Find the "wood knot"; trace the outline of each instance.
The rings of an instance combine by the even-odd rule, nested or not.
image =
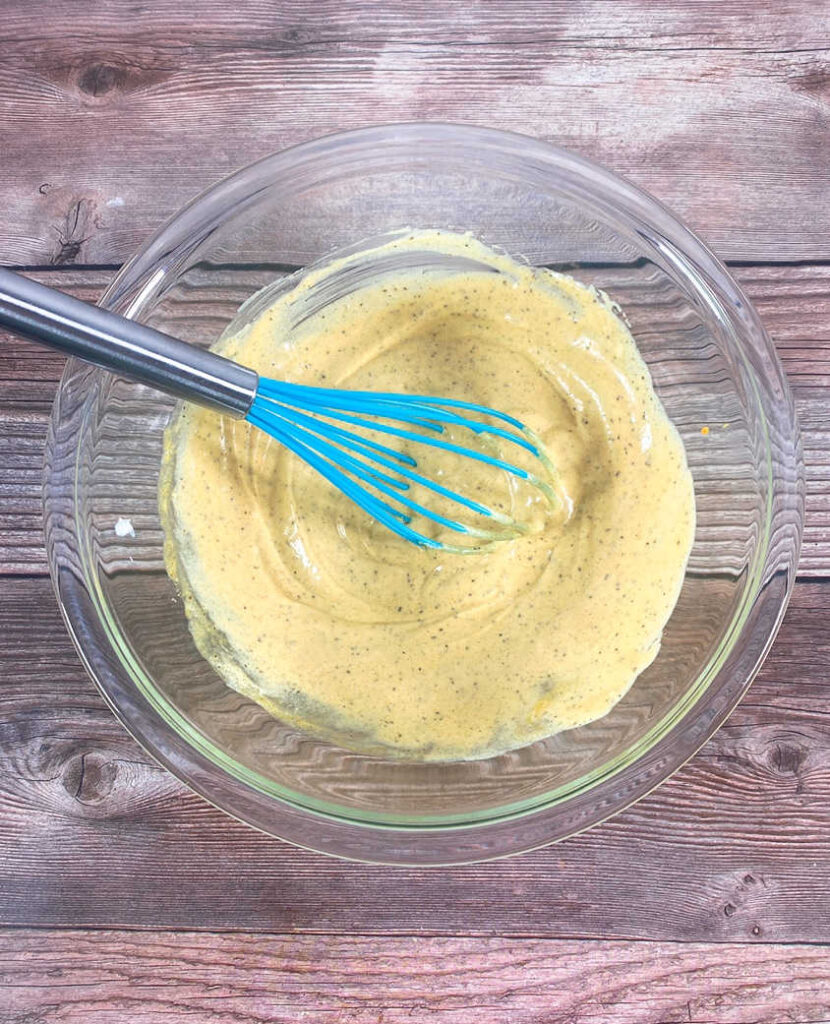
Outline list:
[[[106,63],[95,63],[84,69],[78,79],[78,87],[82,92],[95,97],[103,95],[111,91],[122,87],[126,79],[126,73],[122,68]]]
[[[830,90],[830,70],[822,66],[813,66],[797,76],[794,81],[796,89],[807,94],[821,97]]]
[[[63,774],[62,781],[63,787],[73,800],[86,805],[96,805],[106,800],[114,788],[118,772],[118,762],[110,758],[105,758],[98,754],[90,752],[77,754],[68,763]]]
[[[798,776],[807,755],[806,750],[802,746],[789,742],[777,742],[771,751],[770,760],[771,764],[779,774]]]
[[[50,264],[58,266],[68,264],[76,260],[84,244],[95,230],[96,202],[90,198],[73,198],[61,220],[55,229],[57,236],[57,246],[50,258]]]

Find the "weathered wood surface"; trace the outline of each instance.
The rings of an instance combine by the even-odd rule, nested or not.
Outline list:
[[[2,716],[0,743],[0,925],[196,928],[248,931],[414,934],[461,934],[763,942],[830,942],[830,630],[830,582],[799,582],[781,634],[760,675],[726,726],[676,776],[626,812],[588,833],[547,850],[498,863],[443,870],[390,869],[340,863],[291,848],[224,817],[154,764],[123,731],[85,676],[57,614],[47,579],[7,579],[0,589]]]
[[[582,2],[447,3],[443,0],[343,3],[338,0],[252,0],[243,6],[228,0],[157,0],[145,5],[123,0],[79,4],[4,0],[0,35],[0,126],[2,231],[0,262],[32,265],[121,263],[140,241],[197,192],[242,164],[299,141],[355,126],[413,119],[477,123],[523,132],[573,148],[629,176],[674,208],[726,258],[768,261],[830,258],[830,209],[826,171],[830,161],[830,25],[825,1],[664,0],[598,4]]]
[[[88,1024],[92,1021],[136,1021],[151,1024],[190,1020],[215,1024],[295,1024],[299,1020],[356,1024],[405,1024],[428,1021],[438,1024],[650,1024],[717,1024],[779,1024],[830,1020],[830,960],[824,947],[704,945],[453,938],[234,936],[191,933],[61,932],[0,932],[0,987],[4,994],[0,1022],[16,1024]]]
[[[792,385],[802,423],[807,474],[807,516],[800,572],[804,577],[830,573],[830,411],[827,397],[830,392],[830,265],[795,267],[737,267],[734,272],[757,307],[774,340]],[[63,364],[61,356],[0,331],[0,574],[46,573],[41,510],[41,456],[46,430],[46,420]],[[93,301],[100,296],[113,275],[106,271],[82,269],[33,273],[36,278]]]

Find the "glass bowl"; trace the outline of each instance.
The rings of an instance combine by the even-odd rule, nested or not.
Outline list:
[[[101,304],[201,346],[216,341],[246,299],[263,286],[348,246],[405,227],[462,229],[533,264],[556,268],[607,291],[623,308],[668,413],[683,436],[696,489],[697,529],[685,581],[658,657],[611,713],[596,722],[484,761],[415,764],[355,753],[291,728],[227,687],[202,658],[192,641],[181,603],[164,569],[157,492],[162,436],[174,402],[148,389],[71,359],[53,407],[45,470],[45,525],[49,562],[60,606],[83,661],[116,714],[145,749],[189,786],[229,814],[294,844],[346,858],[404,864],[447,864],[496,858],[560,840],[618,811],[670,775],[713,733],[744,693],[778,629],[794,578],[803,519],[803,472],[793,403],[777,356],[750,304],[722,265],[663,207],[630,184],[584,159],[529,138],[497,131],[441,124],[405,124],[354,131],[306,143],[257,162],[203,193],[162,228],[120,272]]]

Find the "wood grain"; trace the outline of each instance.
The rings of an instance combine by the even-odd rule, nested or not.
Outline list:
[[[123,261],[144,237],[193,195],[242,164],[302,140],[360,125],[419,119],[476,123],[522,132],[562,144],[628,175],[675,209],[725,257],[759,261],[812,260],[830,258],[830,214],[825,170],[830,162],[830,31],[823,3],[758,4],[751,0],[585,2],[457,4],[436,0],[344,4],[335,0],[251,0],[244,12],[227,0],[158,0],[150,5],[108,0],[80,6],[51,0],[5,0],[0,58],[0,146],[4,155],[0,199],[5,214],[0,261],[24,265],[111,264]]]
[[[800,573],[806,577],[830,573],[830,419],[826,400],[830,386],[830,266],[798,267],[736,267],[735,274],[745,288],[774,339],[794,391],[802,424],[807,478],[807,514]],[[64,361],[59,355],[17,338],[0,333],[0,574],[46,573],[41,507],[41,464],[47,417]],[[97,299],[111,278],[112,272],[75,269],[34,273],[35,277],[89,300]]]
[[[0,925],[174,928],[315,933],[458,934],[760,942],[830,942],[830,682],[829,583],[800,583],[778,640],[757,681],[725,727],[676,776],[638,804],[600,827],[555,847],[503,862],[437,871],[375,867],[341,863],[295,849],[234,822],[188,791],[144,754],[113,717],[79,666],[45,579],[6,580],[0,590],[2,706],[0,748]]]
[[[142,1024],[183,1024],[194,1020],[209,1024],[295,1024],[300,1019],[353,1024],[406,1024],[428,1020],[437,1024],[660,1024],[779,1024],[830,1020],[830,961],[824,948],[812,946],[753,946],[614,942],[592,943],[499,939],[220,935],[155,931],[140,936],[130,932],[28,931],[0,933],[0,986],[5,996],[0,1021],[10,1024],[86,1024],[90,1021],[140,1020]]]

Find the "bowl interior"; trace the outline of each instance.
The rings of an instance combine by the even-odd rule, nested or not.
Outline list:
[[[123,271],[104,303],[194,344],[209,345],[222,334],[243,301],[263,286],[367,238],[406,227],[461,229],[534,264],[561,270],[604,290],[622,307],[669,415],[683,437],[695,485],[698,526],[685,582],[656,660],[613,711],[599,721],[489,760],[439,764],[406,763],[365,756],[331,745],[281,723],[224,685],[194,647],[177,592],[164,571],[157,493],[162,437],[174,402],[144,387],[73,363],[56,406],[47,506],[74,519],[73,537],[52,529],[49,554],[84,580],[99,621],[78,644],[100,646],[103,629],[112,670],[181,738],[222,771],[258,794],[349,821],[404,826],[480,823],[544,806],[560,805],[624,770],[681,724],[692,708],[717,698],[713,680],[744,641],[743,627],[769,574],[792,569],[792,542],[782,562],[769,566],[775,461],[792,461],[794,430],[786,395],[745,340],[740,304],[726,305],[701,274],[694,258],[669,242],[654,218],[663,212],[600,171],[528,140],[458,129],[452,139],[442,133],[336,138],[278,155],[222,184],[182,213]],[[679,749],[658,772],[665,775],[690,752]],[[776,401],[784,404],[780,424],[768,411]]]

